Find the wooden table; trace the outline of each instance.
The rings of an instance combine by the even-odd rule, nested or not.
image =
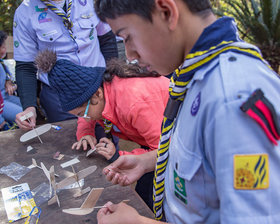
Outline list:
[[[5,132],[0,132],[0,168],[14,162],[27,167],[32,164],[32,158],[36,159],[37,163],[43,162],[48,169],[54,164],[55,169],[55,173],[59,174],[58,182],[67,176],[72,171],[71,167],[61,168],[60,164],[71,159],[70,156],[79,156],[80,163],[74,165],[75,170],[78,171],[92,165],[96,165],[98,167],[96,171],[85,178],[85,184],[84,188],[88,186],[95,188],[101,187],[105,188],[96,205],[96,206],[103,205],[109,200],[116,203],[126,199],[131,200],[127,203],[132,205],[139,213],[148,217],[154,217],[151,211],[137,194],[132,187],[121,187],[117,185],[113,185],[107,181],[102,173],[103,168],[109,164],[103,157],[96,154],[87,158],[86,152],[79,150],[72,150],[71,147],[76,138],[75,136],[76,128],[76,120],[69,120],[60,122],[54,124],[61,126],[61,130],[52,129],[46,133],[40,136],[44,144],[41,144],[37,137],[22,144],[19,140],[24,131],[18,129],[13,131]],[[48,206],[46,202],[40,206],[42,211],[39,223],[55,224],[66,223],[97,223],[96,215],[97,211],[85,216],[76,216],[68,214],[62,212],[62,209],[80,207],[87,194],[75,199],[72,194],[77,190],[64,190],[58,193],[61,205],[61,208],[56,204]],[[48,183],[48,180],[41,169],[34,168],[17,182],[5,175],[0,174],[0,189],[23,183],[28,183],[31,190],[38,186],[43,182]],[[0,223],[8,223],[8,221],[1,193],[0,194]],[[66,155],[63,160],[60,161],[53,159],[53,154],[58,151]],[[27,146],[31,146],[35,149],[27,153]],[[24,223],[25,219],[15,222],[18,223]]]

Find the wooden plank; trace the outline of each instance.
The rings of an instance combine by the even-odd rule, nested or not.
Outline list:
[[[59,122],[54,124],[61,126],[61,130],[52,129],[41,136],[44,143],[43,145],[36,138],[22,144],[19,140],[21,135],[25,133],[23,130],[14,130],[6,132],[0,132],[0,167],[9,165],[12,162],[16,162],[27,167],[29,166],[33,158],[44,163],[46,167],[50,167],[54,165],[55,172],[61,177],[55,179],[58,182],[72,175],[72,168],[68,167],[64,169],[60,167],[62,161],[67,161],[78,156],[81,162],[74,165],[76,171],[82,170],[93,165],[97,166],[96,171],[86,177],[84,188],[90,187],[95,188],[105,188],[95,206],[103,206],[108,200],[114,203],[118,203],[129,198],[130,202],[128,204],[132,206],[141,214],[153,218],[152,212],[144,203],[134,190],[130,187],[122,187],[117,185],[113,185],[107,181],[102,172],[103,168],[109,164],[104,157],[97,154],[92,157],[86,157],[86,151],[82,150],[72,150],[71,147],[76,140],[76,120],[67,120],[69,121]],[[98,208],[88,215],[82,216],[75,216],[68,214],[62,212],[62,209],[79,207],[76,205],[82,205],[88,195],[85,194],[78,198],[74,198],[73,195],[81,190],[79,189],[73,189],[69,190],[63,190],[58,193],[61,205],[60,209],[56,203],[49,206],[45,203],[39,206],[42,210],[39,223],[73,223],[78,224],[93,223],[97,223],[96,218]],[[31,190],[35,188],[44,182],[49,183],[41,169],[32,169],[29,173],[16,182],[12,179],[4,175],[0,175],[0,188],[7,187],[22,183],[28,183]],[[0,209],[4,212],[0,212],[0,224],[8,223],[7,217],[4,211],[4,204],[2,198],[2,194],[0,194]],[[60,161],[53,159],[53,154],[58,151],[66,155]],[[26,153],[26,148],[30,145],[35,149]],[[16,224],[23,224],[25,220],[20,220]]]

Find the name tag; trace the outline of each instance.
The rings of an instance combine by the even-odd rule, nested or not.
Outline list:
[[[85,14],[82,14],[80,17],[83,19],[88,19],[92,17],[93,15],[93,13],[89,13]]]
[[[53,30],[47,33],[44,33],[43,35],[44,37],[56,34],[58,33],[57,30]]]

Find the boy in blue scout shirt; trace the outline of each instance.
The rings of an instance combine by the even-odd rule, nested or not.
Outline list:
[[[141,65],[161,74],[166,75],[175,70],[170,82],[170,99],[165,111],[160,142],[158,151],[135,156],[122,156],[103,170],[106,178],[114,184],[127,185],[132,184],[144,173],[155,170],[154,189],[154,212],[157,220],[164,220],[164,214],[167,221],[171,223],[224,223],[228,224],[249,223],[280,223],[279,189],[280,149],[279,143],[280,135],[279,127],[280,113],[280,80],[263,59],[257,48],[240,40],[234,20],[228,17],[216,18],[213,14],[209,0],[144,0],[97,0],[95,4],[96,11],[101,20],[108,22],[114,33],[124,39],[128,60],[137,59]],[[116,204],[109,202],[98,213],[98,224],[121,223],[158,223],[162,222],[143,217],[134,209],[124,203]]]
[[[16,11],[14,18],[14,57],[16,61],[16,75],[19,93],[24,111],[17,115],[17,122],[20,127],[24,129],[29,129],[36,124],[36,112],[35,108],[37,107],[36,94],[37,83],[36,76],[36,70],[33,64],[35,56],[41,51],[45,49],[53,50],[57,53],[58,59],[67,59],[77,64],[90,67],[95,66],[105,67],[105,60],[113,57],[117,57],[117,48],[114,34],[113,34],[109,25],[102,22],[98,19],[94,11],[93,0],[55,0],[51,1],[45,0],[24,0]],[[57,94],[48,84],[47,74],[38,77],[42,82],[42,89],[40,95],[40,102],[44,109],[49,123],[74,118],[72,115],[62,111]],[[20,117],[29,112],[32,111],[34,115],[31,119],[31,123],[24,121],[20,121]]]

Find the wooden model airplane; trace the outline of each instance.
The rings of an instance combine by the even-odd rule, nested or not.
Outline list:
[[[55,180],[54,171],[54,166],[51,166],[50,170],[47,170],[47,169],[43,163],[41,161],[41,167],[43,171],[47,177],[49,181],[50,185],[50,192],[51,196],[53,191],[54,192],[54,196],[48,201],[48,205],[50,205],[56,202],[57,202],[57,203],[60,208],[60,203],[57,193],[57,185]]]
[[[92,153],[96,151],[96,147],[94,147],[94,148],[89,150],[86,155],[86,157],[87,157],[92,154]]]
[[[33,166],[38,168],[42,170],[43,170],[43,168],[39,166],[34,158],[32,158],[32,164]],[[59,175],[55,173],[54,172],[55,177],[59,177]]]
[[[40,135],[45,133],[51,129],[51,124],[47,124],[43,125],[37,128],[35,128],[32,130],[24,134],[20,137],[20,141],[23,142],[25,142],[36,137],[38,137],[41,143],[42,143],[42,141],[39,136]]]
[[[33,116],[33,112],[31,110],[30,112],[20,117],[20,121],[22,121],[27,120]]]
[[[65,213],[66,213],[74,215],[85,215],[89,214],[94,211],[95,208],[98,208],[96,207],[94,207],[104,189],[105,188],[93,188],[90,192],[89,194],[83,203],[80,208],[73,208],[65,209],[61,210]],[[101,207],[103,207],[102,205]]]
[[[54,196],[48,201],[48,205],[50,205],[56,202],[57,202],[60,208],[60,203],[57,195],[57,191],[58,189],[62,189],[67,186],[68,186],[77,182],[79,184],[79,181],[95,171],[97,168],[97,166],[91,166],[87,168],[82,170],[77,173],[74,171],[73,175],[70,176],[64,179],[58,183],[56,183],[54,175],[54,170],[53,166],[51,167],[49,171],[47,169],[41,161],[41,166],[50,183],[50,185],[52,188],[54,192]],[[81,191],[73,196],[77,197],[80,196],[89,191],[90,191],[90,187],[86,188],[87,189],[82,190],[82,187],[79,185],[80,190]]]

